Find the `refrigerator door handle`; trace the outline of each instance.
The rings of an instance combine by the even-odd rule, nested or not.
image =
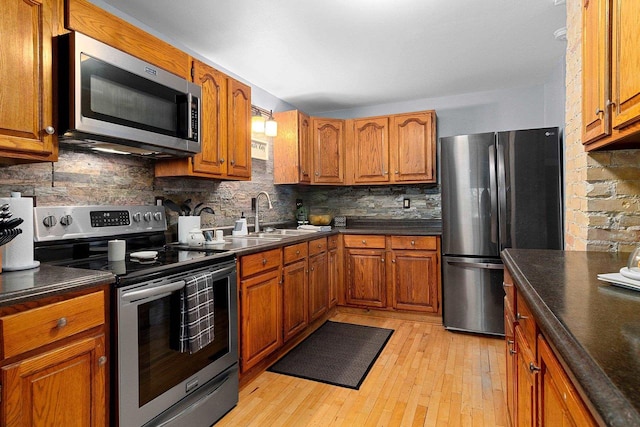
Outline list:
[[[489,179],[490,189],[489,187],[491,209],[490,216],[490,228],[491,226],[490,234],[492,243],[498,243],[498,193],[496,177],[496,165],[495,150],[493,146],[489,146]]]
[[[498,195],[499,236],[500,243],[499,246],[499,252],[506,248],[511,247],[510,224],[511,223],[508,210],[508,201],[510,189],[507,183],[506,159],[508,146],[508,142],[501,140],[503,134],[498,134],[496,140],[497,160],[497,178],[500,191]]]
[[[491,263],[469,262],[449,261],[446,262],[451,265],[456,265],[469,267],[473,267],[485,269],[490,269],[501,270],[505,269],[503,264]]]

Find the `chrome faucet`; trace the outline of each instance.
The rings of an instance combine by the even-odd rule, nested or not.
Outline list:
[[[260,232],[259,217],[259,200],[261,195],[262,195],[266,196],[268,203],[268,208],[273,210],[273,206],[269,196],[267,192],[263,191],[262,191],[257,194],[256,198],[255,207],[255,217],[254,232]]]

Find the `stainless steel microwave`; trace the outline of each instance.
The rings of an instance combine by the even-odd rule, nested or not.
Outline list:
[[[109,152],[143,155],[156,158],[190,156],[201,152],[200,131],[201,87],[185,79],[80,33],[75,32],[60,37],[57,44],[58,74],[59,127],[60,143]]]

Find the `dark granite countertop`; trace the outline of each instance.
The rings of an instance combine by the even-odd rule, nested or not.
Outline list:
[[[507,249],[501,254],[505,264],[511,272],[520,293],[529,305],[542,332],[560,357],[571,375],[592,407],[608,426],[639,426],[640,421],[640,292],[617,287],[597,279],[597,274],[617,272],[626,265],[628,254],[621,254],[601,252],[581,252],[546,250],[527,250]]]
[[[7,306],[52,295],[101,284],[114,283],[114,275],[107,271],[97,271],[55,266],[41,264],[39,267],[27,270],[10,272],[5,271],[0,274],[0,306]]]

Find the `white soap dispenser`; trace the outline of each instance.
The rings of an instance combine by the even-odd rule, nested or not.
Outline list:
[[[244,215],[244,212],[242,212],[241,217],[238,221],[237,219],[235,223],[234,229],[232,232],[233,237],[234,236],[244,236],[248,234],[247,223],[246,219]]]

